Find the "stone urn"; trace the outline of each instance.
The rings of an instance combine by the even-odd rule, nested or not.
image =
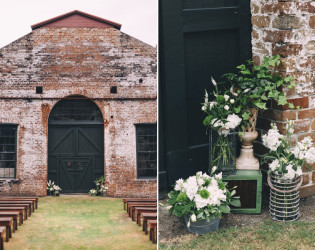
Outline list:
[[[254,156],[253,148],[253,144],[254,140],[258,138],[258,134],[257,130],[252,132],[245,132],[241,137],[240,135],[240,139],[242,142],[242,146],[240,155],[236,160],[236,169],[239,170],[259,170],[259,163],[258,159]]]
[[[254,108],[253,107],[250,111],[250,115],[249,120],[250,125],[246,128],[244,133],[240,137],[242,144],[240,155],[236,160],[236,169],[239,170],[259,170],[259,163],[258,159],[254,156],[253,145],[254,140],[256,140],[258,136],[258,132],[256,130],[256,124],[258,113],[258,109]]]

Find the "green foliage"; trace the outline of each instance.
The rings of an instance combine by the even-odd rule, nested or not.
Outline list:
[[[210,193],[205,189],[202,190],[198,192],[199,194],[202,198],[207,199],[210,195]]]

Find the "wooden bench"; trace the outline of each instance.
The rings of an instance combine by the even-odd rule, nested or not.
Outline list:
[[[155,212],[157,211],[157,207],[135,207],[135,215],[136,221],[140,228],[141,224],[141,213],[148,213]]]
[[[0,227],[0,250],[4,250],[4,237],[6,230],[6,228],[4,227]]]
[[[17,199],[17,200],[20,199],[28,199],[33,201],[34,199],[35,203],[35,207],[37,210],[38,206],[38,197],[32,196],[0,196],[0,198],[4,198]]]
[[[147,236],[148,233],[147,226],[147,221],[150,220],[156,220],[157,218],[157,213],[142,213],[141,216],[143,219],[143,230]]]
[[[1,209],[2,208],[10,207],[14,208],[12,207],[23,207],[24,209],[24,219],[26,220],[28,216],[29,218],[29,205],[27,204],[0,204]]]
[[[23,207],[0,207],[0,212],[19,212],[19,225],[23,224],[23,220],[25,212],[25,208]]]
[[[126,209],[127,202],[157,202],[157,199],[155,198],[123,198],[124,208],[125,211]]]
[[[157,220],[148,220],[147,222],[149,230],[150,239],[155,245],[157,242]]]
[[[31,202],[32,213],[33,212],[35,211],[35,202],[36,202],[34,198],[34,200],[28,199],[20,199],[12,198],[14,199],[10,198],[4,198],[0,197],[0,201],[18,201],[22,203],[27,202]]]
[[[3,217],[12,217],[13,219],[13,226],[16,231],[18,228],[18,222],[19,212],[0,212],[0,218]]]
[[[28,216],[31,216],[32,210],[32,202],[30,201],[2,201],[0,199],[0,206],[4,206],[8,205],[13,206],[26,206],[28,211]]]
[[[6,228],[6,242],[10,241],[9,240],[9,238],[12,238],[12,233],[11,228],[13,223],[13,219],[10,217],[3,217],[1,218],[0,219],[0,226],[5,226]],[[14,229],[13,230],[14,232]]]
[[[144,207],[156,207],[157,205],[157,203],[151,202],[149,203],[128,203],[128,207],[127,208],[129,217],[133,217],[132,216],[134,212],[134,207],[138,207],[136,206],[141,207],[139,206]]]

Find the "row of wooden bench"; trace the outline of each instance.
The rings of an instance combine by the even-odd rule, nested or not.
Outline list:
[[[26,220],[38,207],[38,197],[10,197],[0,196],[0,250],[4,250],[4,237],[7,243],[9,242],[9,238],[12,238],[12,232],[14,233],[19,228],[17,227],[22,225],[24,220]]]
[[[143,232],[144,231],[146,235],[149,233],[150,240],[155,244],[157,243],[157,200],[155,199],[141,198],[125,198],[123,199],[124,205],[124,210],[126,210],[130,218],[137,223],[139,227],[140,227],[142,223]]]

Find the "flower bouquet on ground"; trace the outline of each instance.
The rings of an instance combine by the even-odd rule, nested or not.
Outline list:
[[[237,138],[236,128],[241,124],[242,120],[240,117],[241,107],[238,100],[238,94],[232,91],[232,89],[227,91],[219,90],[217,84],[212,77],[212,82],[215,88],[215,91],[209,95],[207,91],[205,91],[205,95],[204,102],[201,109],[207,114],[203,122],[204,125],[211,128],[209,142],[210,140],[210,165],[214,165],[218,166],[218,171],[224,174],[230,174],[235,171],[235,165],[236,151],[235,153]],[[210,97],[212,101],[208,101]]]
[[[53,181],[49,180],[47,183],[47,193],[49,196],[53,195],[54,191],[54,185],[55,185]]]
[[[96,196],[97,194],[97,190],[95,189],[91,189],[89,192],[90,196]]]
[[[54,196],[60,196],[60,192],[62,189],[57,185],[55,185],[53,186],[54,190]]]
[[[280,221],[290,221],[298,219],[300,217],[299,212],[299,188],[302,182],[302,177],[301,179],[303,165],[307,164],[311,164],[315,162],[315,149],[312,145],[312,139],[309,137],[305,137],[301,142],[297,142],[295,146],[292,145],[292,140],[291,138],[294,131],[293,127],[295,123],[291,122],[287,122],[285,135],[280,134],[275,124],[271,124],[272,127],[267,134],[262,136],[263,144],[270,150],[268,154],[264,155],[264,161],[269,162],[268,179],[268,183],[271,189],[270,192],[270,201],[269,212],[272,219]]]
[[[217,167],[213,167],[210,175],[198,171],[195,176],[191,176],[186,180],[181,179],[177,180],[174,190],[168,194],[169,198],[168,203],[171,205],[167,207],[170,215],[174,214],[179,217],[183,217],[184,215],[187,227],[190,232],[202,234],[218,229],[219,225],[219,221],[223,213],[230,213],[230,209],[229,205],[240,206],[240,202],[239,197],[234,196],[236,192],[235,190],[229,191],[226,186],[228,184],[222,181],[222,173],[214,175],[213,174]]]

